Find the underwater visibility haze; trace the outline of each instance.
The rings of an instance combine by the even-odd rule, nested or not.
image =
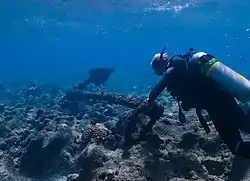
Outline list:
[[[84,77],[88,69],[96,66],[115,67],[117,71],[108,86],[121,91],[130,91],[134,87],[155,82],[155,78],[151,73],[150,61],[155,53],[160,51],[167,44],[169,53],[184,52],[190,47],[194,47],[198,51],[206,51],[212,53],[225,63],[246,76],[249,74],[248,50],[250,38],[250,22],[249,16],[250,3],[246,0],[239,1],[233,0],[224,1],[216,0],[183,0],[159,1],[143,0],[130,1],[99,0],[91,1],[69,0],[23,0],[19,1],[5,1],[1,2],[1,48],[0,56],[2,64],[0,73],[3,80],[14,78],[29,78],[48,79],[55,82],[70,81]],[[121,79],[125,82],[122,86],[116,83]]]
[[[249,104],[241,104],[234,99],[238,96],[229,94],[220,87],[198,84],[200,89],[192,89],[195,94],[194,99],[187,95],[182,103],[163,93],[156,101],[156,96],[148,96],[153,86],[157,85],[160,77],[155,75],[150,64],[154,55],[161,52],[164,47],[170,56],[186,52],[192,47],[198,52],[207,52],[226,65],[250,80],[250,0],[14,0],[1,0],[0,5],[0,126],[0,181],[171,181],[206,180],[215,181],[246,181],[250,179],[249,160],[239,157],[249,158],[249,142],[241,141],[239,130],[244,138],[249,138],[250,129],[249,122],[250,117]],[[247,90],[242,97],[249,96],[247,80],[244,85],[226,87],[241,91]],[[207,113],[191,101],[202,102],[204,98],[208,102]],[[212,70],[218,62],[206,55],[213,64]],[[181,82],[174,80],[169,85],[177,85]],[[182,89],[191,90],[189,84]],[[211,99],[206,96],[207,92],[212,94]],[[175,87],[168,92],[175,94]],[[186,83],[185,76],[179,79]],[[159,61],[166,61],[163,55]],[[209,92],[210,88],[218,92]],[[235,78],[234,83],[240,82]],[[177,94],[182,92],[176,89]]]

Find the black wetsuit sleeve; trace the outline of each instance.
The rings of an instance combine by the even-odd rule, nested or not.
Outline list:
[[[166,87],[168,82],[168,72],[166,72],[158,83],[151,91],[149,95],[148,102],[149,104],[153,103],[162,92]]]

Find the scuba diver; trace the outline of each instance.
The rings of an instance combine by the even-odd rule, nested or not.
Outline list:
[[[203,52],[195,52],[192,47],[187,53],[174,56],[170,58],[165,52],[166,48],[164,48],[161,53],[156,54],[151,61],[151,65],[156,75],[163,76],[159,82],[151,91],[147,100],[141,104],[148,104],[148,108],[154,102],[164,89],[168,91],[172,97],[178,101],[179,111],[183,110],[187,111],[192,108],[196,108],[197,116],[208,134],[210,130],[200,112],[202,109],[206,110],[216,129],[222,139],[229,149],[234,155],[250,159],[250,141],[243,141],[240,132],[241,131],[249,133],[250,127],[246,115],[238,104],[237,100],[245,104],[250,98],[250,81],[248,80],[217,60],[213,55]],[[183,120],[183,114],[181,111],[180,116]]]

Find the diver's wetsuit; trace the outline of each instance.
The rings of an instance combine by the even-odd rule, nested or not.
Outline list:
[[[216,128],[221,137],[228,147],[233,154],[239,156],[244,157],[250,159],[250,142],[244,141],[242,139],[239,130],[240,124],[245,121],[246,117],[243,111],[239,106],[234,98],[228,93],[221,88],[216,82],[211,79],[201,75],[197,76],[188,72],[181,60],[179,65],[169,66],[159,83],[154,87],[149,96],[148,103],[152,103],[161,93],[166,87],[170,94],[178,100],[182,101],[182,106],[188,109],[193,108],[205,109],[208,113]]]

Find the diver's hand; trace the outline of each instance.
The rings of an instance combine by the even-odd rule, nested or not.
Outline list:
[[[164,111],[164,106],[161,104],[155,101],[154,101],[147,99],[146,98],[145,103],[147,106],[147,112],[154,117],[156,116],[157,117],[159,116],[157,115],[162,115]],[[158,119],[160,118],[156,118]]]
[[[147,100],[143,100],[139,105],[137,108],[141,107],[139,108],[141,109],[145,109],[143,110],[148,109],[149,105]]]
[[[136,109],[139,110],[144,110],[144,112],[150,112],[151,111],[153,107],[153,103],[152,103],[147,99],[143,101],[142,101]]]
[[[151,111],[153,106],[152,106],[154,102],[153,100],[153,102],[149,100],[151,99],[147,98],[148,99],[144,100],[144,104],[147,105],[148,109],[148,113],[149,112]]]

